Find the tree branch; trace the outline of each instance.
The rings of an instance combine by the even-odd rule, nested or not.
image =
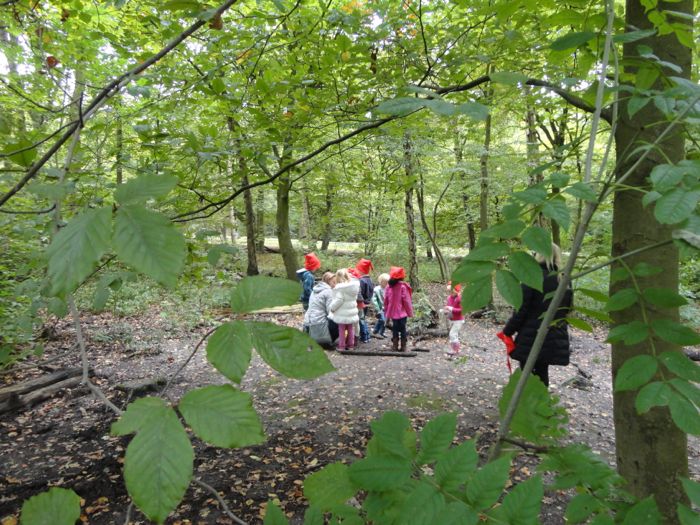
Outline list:
[[[204,20],[199,20],[190,26],[182,33],[170,41],[164,48],[147,60],[134,67],[113,80],[108,84],[95,96],[82,113],[82,118],[79,122],[75,122],[53,145],[44,155],[29,168],[26,174],[16,185],[0,198],[0,208],[27,184],[38,173],[41,168],[61,147],[73,134],[77,128],[96,113],[100,106],[138,75],[164,57],[200,28],[208,22]],[[215,11],[212,16],[220,15],[232,6],[238,0],[228,0]]]
[[[193,478],[193,482],[210,492],[217,500],[221,506],[224,513],[230,518],[238,525],[247,525],[247,523],[239,518],[234,514],[232,512],[225,501],[214,487],[211,486],[200,479],[196,478]]]

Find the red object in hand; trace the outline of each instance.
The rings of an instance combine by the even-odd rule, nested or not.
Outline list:
[[[500,332],[496,334],[498,338],[502,340],[506,347],[507,353],[508,354],[512,353],[512,352],[516,347],[516,345],[512,337],[505,335],[504,332]]]

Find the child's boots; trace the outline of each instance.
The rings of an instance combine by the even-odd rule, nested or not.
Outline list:
[[[397,352],[398,352],[399,348],[399,338],[397,337],[392,337],[392,351]]]
[[[407,348],[407,338],[403,337],[401,338],[401,342],[400,351],[402,352],[406,352]]]
[[[449,358],[451,358],[459,354],[460,350],[460,342],[458,341],[451,341],[450,344],[450,349],[447,354]]]

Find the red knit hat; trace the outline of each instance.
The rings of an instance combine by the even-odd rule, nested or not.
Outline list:
[[[362,258],[356,265],[356,270],[362,275],[369,275],[370,271],[374,269],[372,262],[368,259]]]
[[[347,269],[348,273],[354,277],[359,279],[361,276],[357,269],[351,267]]]
[[[312,252],[304,255],[305,261],[304,265],[305,269],[311,271],[315,271],[321,267],[321,262],[319,258]]]
[[[459,293],[460,292],[462,287],[459,283],[452,285],[452,281],[448,281],[448,285],[451,285],[455,292]]]
[[[395,280],[404,279],[405,277],[405,271],[403,267],[399,267],[391,266],[389,274],[391,279],[397,279]]]

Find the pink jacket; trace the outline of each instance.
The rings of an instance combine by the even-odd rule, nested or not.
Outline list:
[[[450,316],[450,320],[455,321],[464,320],[461,304],[461,295],[457,294],[456,295],[450,294],[447,299],[447,306],[452,307],[452,311]]]
[[[386,318],[391,319],[399,319],[413,316],[412,295],[411,287],[406,283],[401,281],[392,286],[387,286],[385,290],[384,303],[384,310]]]

